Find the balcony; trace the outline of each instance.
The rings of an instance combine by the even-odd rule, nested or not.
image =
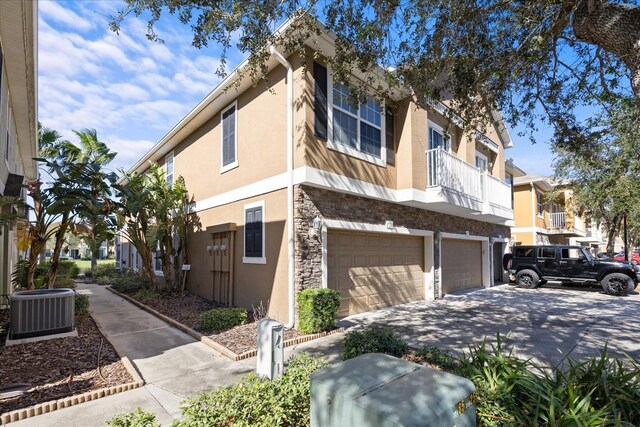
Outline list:
[[[513,212],[511,204],[511,190],[510,186],[487,173],[440,148],[427,151],[427,174],[426,203],[430,205],[431,209],[462,216],[479,216],[478,220],[494,222],[502,222],[513,219]]]
[[[579,215],[575,214],[568,217],[566,212],[556,212],[554,213],[546,213],[545,218],[545,228],[548,230],[549,234],[561,234],[571,236],[576,236],[585,237],[587,233],[586,232],[583,219]]]

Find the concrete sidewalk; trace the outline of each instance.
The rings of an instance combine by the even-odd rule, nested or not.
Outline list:
[[[220,386],[231,385],[256,367],[255,358],[234,362],[220,355],[205,345],[96,284],[78,284],[78,292],[90,296],[90,313],[103,333],[114,346],[118,353],[129,358],[145,381],[144,387],[60,410],[11,424],[17,426],[76,426],[81,427],[102,426],[116,414],[134,410],[138,407],[155,414],[160,424],[167,425],[180,416],[179,404],[185,397]],[[303,350],[316,355],[326,355],[329,360],[337,360],[343,335],[339,334],[286,349],[287,357]]]

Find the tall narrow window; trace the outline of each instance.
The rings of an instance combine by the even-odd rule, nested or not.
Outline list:
[[[157,275],[162,273],[162,263],[160,247],[160,242],[158,241],[155,248],[154,253],[154,269]]]
[[[481,172],[486,172],[488,169],[488,160],[487,156],[480,152],[476,151],[476,167],[478,167],[479,168]]]
[[[171,152],[165,156],[165,177],[167,182],[170,187],[173,187],[174,179],[174,154],[175,153]]]
[[[446,151],[450,151],[451,149],[450,143],[450,139],[449,135],[445,133],[441,130],[431,126],[429,129],[429,149],[433,149],[440,148]]]
[[[540,216],[544,215],[543,214],[543,196],[541,192],[536,191],[537,205],[537,214]]]
[[[247,205],[245,207],[244,257],[242,262],[249,263],[258,263],[262,264],[266,263],[264,248],[265,238],[264,205],[263,201],[255,204]]]
[[[237,155],[237,147],[236,116],[237,105],[235,103],[222,112],[221,123],[222,134],[221,139],[221,154],[222,162],[221,173],[238,166]]]

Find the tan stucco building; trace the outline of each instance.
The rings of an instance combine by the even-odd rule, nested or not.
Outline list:
[[[420,109],[408,94],[400,94],[380,102],[372,97],[360,106],[349,105],[347,88],[333,82],[330,67],[310,53],[305,60],[296,54],[283,56],[275,49],[268,62],[268,85],[253,86],[248,78],[238,82],[233,72],[129,170],[143,173],[152,161],[164,166],[169,179],[182,175],[195,199],[203,231],[192,237],[189,249],[191,267],[187,287],[203,297],[245,307],[262,303],[273,318],[290,323],[294,320],[295,290],[324,287],[338,289],[343,298],[340,316],[410,301],[436,298],[461,289],[490,286],[504,280],[500,259],[507,249],[513,217],[510,185],[505,182],[505,150],[513,144],[499,113],[493,114],[493,126],[464,133],[459,119],[442,102],[432,102],[429,109]],[[124,267],[139,268],[139,259],[126,242],[119,242],[118,255]],[[308,41],[308,49],[331,50],[334,40],[323,30]]]
[[[0,1],[0,199],[18,197],[27,198],[22,187],[24,179],[35,179],[37,175],[37,165],[33,159],[37,153],[37,3],[33,1]],[[6,296],[11,293],[11,274],[20,255],[16,243],[20,232],[16,222],[0,226],[0,296],[0,305],[7,303]],[[8,209],[14,209],[7,206],[4,213],[9,214]]]

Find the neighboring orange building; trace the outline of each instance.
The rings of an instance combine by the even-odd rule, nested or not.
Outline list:
[[[295,53],[285,58],[275,49],[267,63],[269,86],[255,85],[247,78],[237,82],[233,72],[129,170],[143,173],[153,161],[164,166],[169,179],[182,175],[197,201],[196,210],[205,229],[191,238],[188,289],[204,297],[246,307],[263,302],[272,318],[293,323],[295,302],[293,290],[324,287],[336,289],[344,296],[340,316],[415,300],[439,298],[456,290],[492,285],[504,280],[500,259],[507,250],[513,216],[510,185],[505,182],[505,150],[513,144],[499,113],[493,115],[493,125],[479,131],[463,132],[461,121],[442,102],[431,102],[432,108],[420,109],[405,92],[380,102],[372,97],[356,108],[347,102],[348,89],[333,82],[331,68],[311,54],[304,60]],[[318,23],[321,32],[308,40],[308,48],[328,52],[334,47],[334,39]],[[125,267],[138,268],[136,251],[121,241],[117,252]]]
[[[583,216],[576,208],[573,198],[573,192],[569,186],[559,184],[548,177],[533,175],[525,175],[514,178],[514,205],[515,225],[511,230],[511,237],[513,242],[518,245],[545,244],[589,244],[591,240],[586,239],[588,227]]]

